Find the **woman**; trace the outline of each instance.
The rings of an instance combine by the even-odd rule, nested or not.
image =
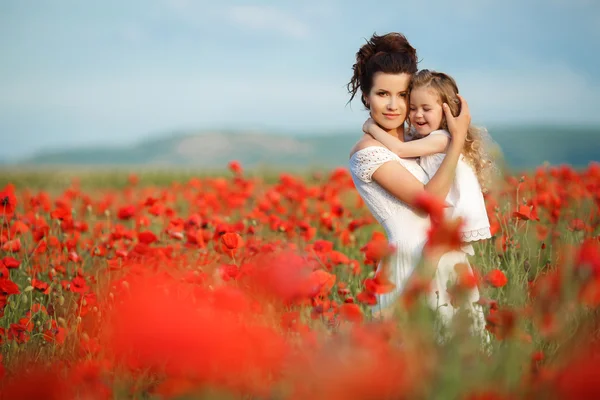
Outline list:
[[[379,296],[379,312],[393,304],[420,260],[430,224],[429,217],[417,214],[413,208],[418,197],[424,191],[441,199],[445,199],[453,182],[457,164],[464,144],[471,118],[467,104],[461,96],[461,115],[454,117],[445,103],[443,108],[452,138],[446,156],[436,174],[429,179],[416,160],[400,158],[366,133],[352,149],[350,157],[350,171],[357,190],[374,216],[385,229],[389,242],[396,247],[396,255],[390,269],[392,282],[397,286],[394,292]],[[404,123],[407,116],[408,102],[408,89],[411,77],[417,70],[417,53],[404,36],[397,32],[381,36],[374,35],[357,53],[353,77],[348,85],[352,100],[360,89],[361,100],[370,113],[372,119],[389,134],[404,141]],[[434,290],[446,290],[445,286],[434,277]],[[446,256],[446,264],[453,261],[453,254],[445,253],[440,261]],[[431,293],[429,297],[430,305],[435,306],[435,294]],[[449,315],[441,310],[444,317]],[[482,314],[478,319],[482,321]]]

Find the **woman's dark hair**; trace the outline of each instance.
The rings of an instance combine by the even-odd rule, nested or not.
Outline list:
[[[359,90],[364,94],[368,94],[372,88],[374,75],[378,72],[397,74],[403,73],[414,74],[417,70],[417,56],[416,49],[412,47],[404,35],[393,32],[380,36],[374,34],[366,44],[362,46],[356,54],[356,62],[353,66],[353,75],[347,86],[348,90],[351,95],[349,102],[351,102]],[[368,108],[367,104],[363,96],[361,96],[362,103]]]

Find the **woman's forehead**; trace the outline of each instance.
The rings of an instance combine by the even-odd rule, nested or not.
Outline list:
[[[411,75],[406,73],[395,74],[379,72],[374,76],[373,83],[373,87],[376,87],[380,89],[397,90],[404,91],[402,90],[407,90],[411,79]]]

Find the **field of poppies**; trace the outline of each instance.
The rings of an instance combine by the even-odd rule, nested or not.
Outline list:
[[[434,313],[424,304],[428,275],[417,273],[399,300],[391,319],[372,314],[377,295],[394,289],[384,273],[375,274],[376,265],[393,251],[356,192],[346,168],[299,175],[280,173],[267,177],[246,172],[239,163],[231,162],[228,171],[218,176],[173,175],[162,180],[143,172],[103,180],[86,172],[60,184],[44,185],[56,177],[40,173],[6,174],[0,188],[0,399],[158,399],[162,398],[237,399],[571,399],[600,397],[600,170],[600,163],[579,171],[566,166],[543,166],[530,173],[505,175],[485,198],[494,238],[475,245],[474,275],[457,265],[459,280],[447,289],[457,303],[465,289],[479,285],[490,339],[488,344],[470,333],[468,322],[460,314],[447,330],[440,330]],[[431,227],[428,249],[442,251],[459,246],[456,222],[440,220]],[[439,213],[438,203],[423,197],[420,203],[425,212]],[[429,260],[425,257],[418,271],[425,271]]]

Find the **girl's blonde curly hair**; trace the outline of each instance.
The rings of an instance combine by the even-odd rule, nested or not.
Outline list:
[[[493,163],[484,145],[484,137],[488,140],[487,130],[470,125],[467,132],[467,135],[462,153],[466,161],[474,170],[484,194],[489,190],[490,180],[490,173],[493,167]],[[443,73],[423,69],[415,74],[412,79],[410,86],[410,90],[426,87],[433,89],[439,96],[440,105],[446,102],[450,108],[452,115],[456,116],[460,114],[461,103],[457,95],[459,93],[457,84],[451,76]],[[443,116],[440,129],[448,130],[448,127],[445,115]]]

